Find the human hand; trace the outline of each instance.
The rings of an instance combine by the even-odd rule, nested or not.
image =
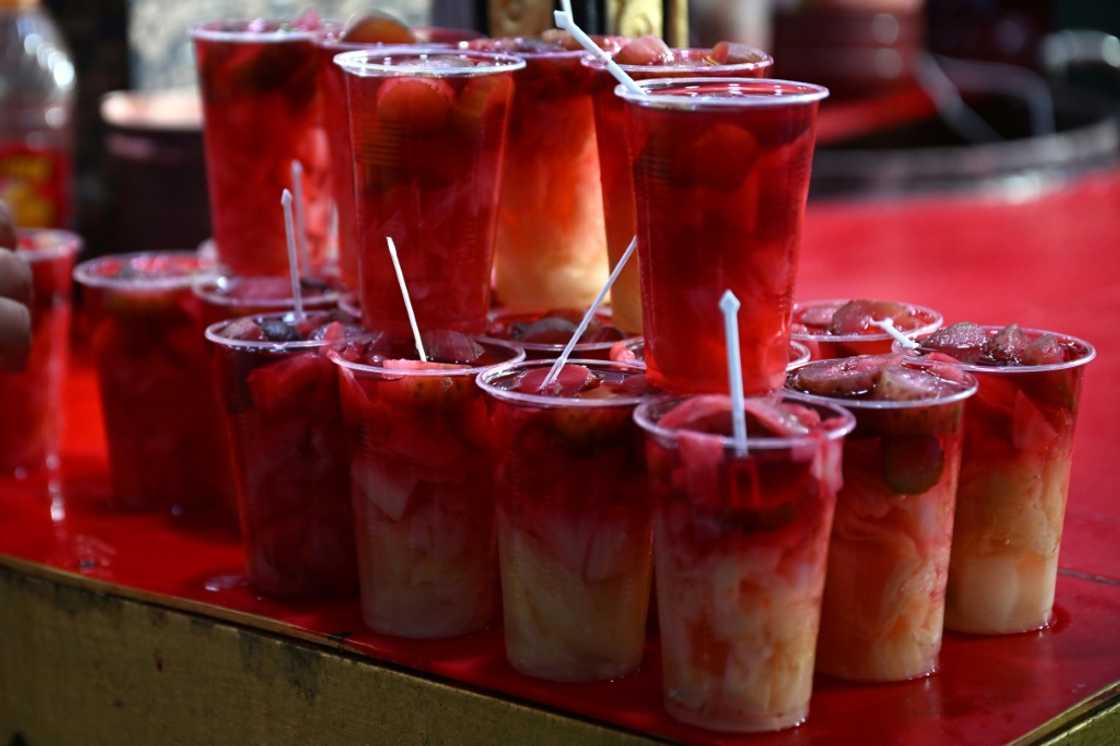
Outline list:
[[[10,249],[0,248],[0,370],[15,371],[22,370],[26,364],[31,342],[31,318],[29,308],[32,291],[32,277],[29,265]]]

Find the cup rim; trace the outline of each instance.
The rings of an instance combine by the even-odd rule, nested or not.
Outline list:
[[[1073,342],[1086,350],[1086,354],[1074,360],[1057,363],[1038,365],[1001,366],[981,365],[957,361],[957,365],[967,372],[976,374],[1011,375],[1052,372],[1073,369],[1086,365],[1096,359],[1097,353],[1095,346],[1081,338],[1072,335],[1034,328],[1019,326],[1022,331],[1037,335],[1049,334],[1059,339]],[[987,332],[1003,330],[1007,325],[979,325]],[[921,350],[901,350],[899,343],[895,342],[892,346],[892,351],[919,354]],[[950,353],[941,353],[953,357]],[[916,337],[914,342],[920,342]]]
[[[491,381],[499,376],[510,373],[516,368],[539,368],[553,365],[556,358],[540,360],[523,360],[519,362],[503,364],[480,374],[476,380],[476,385],[487,394],[499,400],[521,405],[549,408],[605,409],[627,407],[634,407],[647,400],[649,396],[620,397],[609,399],[580,399],[512,391],[495,386]],[[630,363],[609,360],[569,359],[566,364],[582,365],[589,368],[602,367],[620,368],[641,375],[645,373],[645,368]]]
[[[323,31],[320,29],[290,29],[255,32],[247,30],[235,30],[215,27],[222,26],[247,26],[258,19],[224,19],[204,22],[191,27],[189,31],[192,40],[199,40],[225,42],[277,43],[298,41],[314,42]],[[286,23],[293,19],[271,19],[263,19],[267,23]]]
[[[556,353],[553,358],[558,357],[565,347],[567,343],[558,343],[552,344],[535,342],[531,343],[518,340],[505,340],[487,333],[480,335],[484,338],[511,343],[519,346],[528,351],[542,353]],[[573,352],[593,352],[608,351],[618,344],[631,342],[642,339],[641,335],[627,335],[621,339],[604,342],[580,342],[573,348]],[[511,316],[535,316],[536,312],[523,313],[518,311],[497,309],[489,312],[487,320],[489,324]],[[599,313],[614,318],[608,310],[600,308]]]
[[[18,245],[14,249],[14,253],[22,259],[32,264],[55,259],[74,257],[83,249],[83,240],[80,235],[73,232],[61,229],[45,228],[17,229],[17,237]],[[22,244],[24,239],[35,242],[42,238],[49,241],[55,239],[50,245],[31,248],[24,248]]]
[[[220,330],[236,322],[246,319],[268,318],[277,317],[282,318],[294,313],[290,310],[282,313],[255,314],[222,320],[209,325],[204,332],[206,339],[211,342],[230,349],[235,349],[279,353],[301,350],[313,350],[335,343],[327,340],[300,340],[288,342],[280,342],[265,340],[240,340],[224,336]],[[333,314],[334,310],[308,310],[306,315]]]
[[[615,88],[615,94],[626,102],[647,108],[691,110],[761,108],[773,108],[808,105],[817,103],[830,95],[829,89],[815,84],[771,78],[727,77],[693,77],[652,78],[635,82],[644,91],[640,96],[621,84]],[[650,95],[658,89],[682,86],[711,84],[748,86],[761,88],[769,88],[770,92],[731,97],[670,95]],[[800,93],[785,95],[780,91],[783,86],[799,89]]]
[[[965,401],[975,395],[979,387],[979,382],[970,372],[964,371],[967,381],[967,388],[947,395],[934,398],[902,401],[859,399],[852,399],[814,394],[790,387],[787,377],[786,389],[811,401],[832,403],[853,410],[890,411],[899,411],[949,405]],[[901,363],[919,367],[926,367],[927,360],[909,359],[904,357]],[[834,361],[822,360],[809,363],[794,371],[817,364],[826,364]],[[875,355],[867,357],[879,357]]]
[[[744,62],[729,64],[698,65],[694,64],[665,64],[651,65],[617,64],[623,71],[631,74],[648,72],[656,75],[675,72],[686,74],[694,74],[700,78],[704,72],[713,77],[719,73],[734,72],[748,72],[773,67],[774,59],[768,52],[752,46],[752,50],[763,56],[757,62]],[[589,54],[580,61],[586,67],[605,72],[607,68],[606,62],[594,55]],[[710,48],[698,47],[690,47],[674,51],[694,52],[710,51]]]
[[[812,362],[812,353],[810,348],[803,343],[791,338],[789,342],[790,351],[797,350],[797,356],[789,361],[786,368],[786,373],[791,372]],[[645,341],[643,335],[638,335],[620,340],[612,344],[612,350],[615,345],[623,344],[631,353],[636,355],[639,349],[644,357],[633,362],[623,361],[615,361],[645,367],[644,356]]]
[[[762,397],[748,397],[748,399],[764,399],[780,395],[782,399],[805,403],[830,410],[841,418],[842,424],[826,431],[816,431],[800,436],[777,436],[759,437],[748,434],[747,445],[749,450],[774,450],[791,449],[820,442],[822,435],[826,441],[838,441],[852,432],[856,426],[855,415],[845,407],[830,401],[814,401],[796,392],[784,389]],[[678,433],[686,428],[665,428],[651,418],[651,410],[657,407],[676,406],[688,400],[700,397],[731,398],[722,394],[703,394],[688,396],[666,396],[650,399],[637,407],[633,414],[634,421],[646,433],[672,443],[672,447],[679,447]],[[733,449],[737,446],[734,437],[691,431],[719,441],[724,448]]]
[[[343,52],[333,57],[332,61],[346,73],[358,77],[426,77],[435,79],[474,77],[518,71],[527,66],[524,60],[512,55],[478,51],[451,46],[413,45],[390,45]],[[382,58],[389,57],[394,54],[420,56],[425,58],[455,56],[489,60],[491,64],[459,68],[436,68],[422,64],[397,65],[379,64],[369,60],[374,55]]]
[[[259,278],[227,275],[211,270],[209,274],[196,276],[191,285],[193,293],[202,300],[216,306],[233,307],[252,307],[282,310],[291,310],[293,306],[292,297],[263,299],[241,299],[219,294],[205,287],[226,279],[254,280]],[[341,296],[338,290],[329,289],[322,292],[302,296],[303,303],[317,306],[339,302]],[[310,309],[314,310],[328,310],[326,309]]]
[[[838,335],[791,332],[791,339],[802,342],[833,343],[877,342],[894,340],[890,334],[881,331],[867,334],[844,334]],[[898,330],[905,336],[912,338],[920,335],[931,334],[939,330],[944,324],[944,317],[942,313],[933,308],[919,304],[892,300],[887,302],[897,303],[928,314],[934,319],[929,323],[911,330]],[[794,315],[799,308],[814,305],[837,304],[842,305],[856,299],[817,299],[794,303],[793,311]]]
[[[509,364],[515,364],[525,360],[525,352],[519,346],[502,340],[493,340],[478,336],[471,337],[481,343],[504,348],[514,353],[510,359],[501,362],[483,366],[464,365],[457,367],[426,369],[407,369],[389,368],[346,360],[341,357],[336,349],[329,349],[328,356],[333,363],[347,371],[377,375],[386,378],[423,378],[476,376],[486,371]],[[347,341],[360,341],[364,338],[368,339],[370,335],[364,335]]]
[[[92,258],[78,264],[73,271],[73,279],[83,286],[110,290],[146,292],[164,290],[190,289],[196,281],[212,276],[213,269],[201,266],[197,252],[193,250],[172,250],[170,251],[147,251],[110,254]],[[184,275],[168,277],[142,277],[122,278],[98,275],[93,270],[100,265],[110,261],[118,261],[124,263],[143,257],[165,257],[187,258],[196,261],[196,271]]]

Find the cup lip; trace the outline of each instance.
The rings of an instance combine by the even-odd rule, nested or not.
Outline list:
[[[542,353],[556,353],[554,357],[558,357],[565,347],[566,343],[549,344],[545,343],[529,343],[518,340],[504,340],[487,332],[481,337],[518,345],[527,351]],[[642,339],[641,335],[628,335],[621,339],[605,342],[580,342],[573,348],[573,352],[595,352],[610,351],[616,344],[627,343]],[[512,316],[532,316],[538,313],[534,311],[525,312],[497,309],[488,314],[488,323]],[[609,311],[601,308],[599,314],[613,317]],[[541,312],[547,315],[547,311]]]
[[[1081,338],[1072,335],[1034,328],[1019,326],[1022,331],[1036,335],[1050,334],[1061,340],[1066,340],[1081,346],[1086,350],[1086,354],[1074,360],[1058,363],[1039,365],[1000,366],[981,365],[957,361],[957,365],[967,372],[972,374],[1011,375],[1041,373],[1068,370],[1084,366],[1096,359],[1097,353],[1095,346]],[[980,325],[987,333],[1004,329],[1007,325]],[[903,350],[897,341],[892,346],[892,350],[912,354],[921,354],[921,350]],[[953,357],[950,353],[941,353]]]
[[[880,332],[864,334],[844,334],[840,335],[791,332],[791,339],[801,342],[834,343],[876,342],[892,340],[891,335],[885,332]],[[884,302],[892,302],[912,308],[930,315],[934,320],[924,325],[911,330],[898,330],[904,335],[911,338],[936,332],[944,325],[944,317],[942,313],[933,308],[919,304],[902,301],[889,300]],[[842,305],[849,302],[855,298],[839,299],[817,299],[794,303],[793,311],[795,315],[799,309],[807,306],[833,304]]]
[[[345,73],[359,77],[424,77],[441,79],[473,77],[519,71],[526,66],[525,60],[509,54],[483,52],[451,46],[413,45],[391,45],[359,49],[340,53],[333,58],[333,63],[342,68]],[[395,65],[381,64],[369,61],[373,55],[384,58],[395,54],[419,56],[426,58],[455,56],[487,60],[492,64],[458,68],[436,68],[422,64]]]
[[[657,75],[675,72],[702,77],[707,73],[712,76],[728,72],[749,72],[772,67],[775,63],[772,55],[756,47],[749,47],[754,51],[760,54],[761,58],[754,62],[744,62],[729,64],[712,64],[708,65],[688,64],[666,64],[650,65],[618,64],[623,71],[632,74],[651,73]],[[597,56],[589,54],[580,61],[585,66],[604,73],[607,69],[606,63]],[[672,51],[695,52],[711,51],[712,48],[696,47],[683,48]]]
[[[809,347],[802,343],[791,338],[789,345],[790,351],[797,350],[797,356],[789,361],[786,368],[786,373],[791,372],[812,362],[812,353]],[[645,341],[643,335],[638,335],[614,342],[611,346],[622,344],[633,354],[637,355],[639,350],[644,357],[633,362],[625,361],[615,361],[645,367],[644,356]]]
[[[221,330],[236,322],[247,319],[286,317],[294,313],[290,310],[286,312],[263,314],[254,314],[218,321],[208,326],[204,333],[207,340],[213,343],[232,349],[258,351],[276,353],[284,353],[293,351],[318,349],[336,343],[328,340],[302,340],[287,342],[280,342],[265,340],[242,340],[230,338],[221,334]],[[335,314],[335,310],[308,310],[306,315]]]
[[[226,280],[249,280],[260,279],[256,277],[240,277],[223,274],[217,271],[207,270],[211,273],[195,277],[191,285],[193,293],[202,300],[212,305],[232,308],[237,307],[251,307],[280,310],[292,310],[294,301],[291,297],[262,299],[242,299],[220,294],[207,288],[208,285]],[[338,290],[329,289],[321,292],[303,296],[303,303],[317,306],[327,305],[340,302],[340,294]],[[310,310],[327,310],[315,308]]]
[[[966,370],[967,388],[949,395],[926,399],[902,401],[855,399],[814,394],[791,387],[787,378],[786,390],[818,403],[831,403],[851,410],[898,411],[943,406],[963,402],[975,395],[979,387],[979,381]],[[919,367],[928,367],[928,361],[904,358],[901,362]],[[832,360],[823,360],[807,364],[803,368],[818,364],[829,364]]]
[[[822,439],[836,442],[851,433],[856,426],[856,419],[850,410],[831,401],[815,401],[789,389],[783,389],[762,397],[748,397],[748,399],[764,399],[780,396],[783,401],[788,400],[809,404],[830,410],[842,420],[842,424],[826,431],[816,431],[800,436],[775,436],[759,437],[748,434],[748,450],[773,450],[790,449],[819,443]],[[650,412],[654,407],[675,405],[700,397],[731,398],[722,394],[702,394],[689,396],[666,396],[649,399],[634,410],[633,418],[637,425],[648,434],[672,443],[673,447],[679,447],[679,438],[677,434],[686,428],[666,428],[653,421]],[[733,437],[690,431],[718,440],[725,449],[735,449],[737,445]]]
[[[95,268],[110,261],[130,262],[141,257],[178,257],[192,259],[197,263],[199,259],[196,250],[173,250],[169,251],[146,251],[104,255],[87,260],[77,265],[73,271],[73,279],[82,286],[119,291],[148,292],[152,291],[190,289],[198,279],[204,279],[212,275],[214,269],[198,265],[193,273],[171,277],[143,277],[121,278],[97,275],[93,272]]]
[[[547,408],[609,409],[613,408],[634,407],[648,399],[649,395],[643,396],[621,397],[609,399],[583,399],[535,394],[528,394],[501,388],[491,383],[493,379],[511,372],[517,368],[539,368],[547,366],[551,367],[555,362],[554,358],[541,360],[525,360],[515,363],[507,363],[480,374],[476,380],[476,385],[486,393],[496,399],[515,404]],[[582,365],[589,368],[604,367],[618,368],[644,376],[645,368],[634,364],[617,361],[584,359],[568,359],[567,364]]]
[[[615,94],[626,102],[647,108],[693,110],[761,108],[773,108],[816,104],[830,95],[829,89],[816,84],[772,78],[728,77],[693,77],[657,78],[635,81],[643,91],[642,95],[637,94],[621,84],[615,88]],[[733,97],[671,95],[649,95],[659,89],[680,86],[712,84],[754,86],[760,89],[768,87],[770,92]],[[783,86],[799,89],[800,93],[783,94],[781,90]]]
[[[501,347],[513,353],[511,358],[498,363],[482,366],[463,365],[459,367],[438,369],[406,369],[390,368],[345,360],[339,354],[337,349],[332,348],[328,352],[329,359],[342,369],[352,372],[372,374],[387,378],[425,378],[475,376],[487,371],[504,365],[520,363],[525,360],[525,351],[517,345],[505,341],[488,339],[480,336],[473,336],[472,339],[484,344]],[[347,341],[357,342],[369,338],[368,334]]]
[[[291,29],[255,32],[246,29],[236,30],[217,27],[222,26],[247,26],[258,19],[220,19],[197,24],[188,29],[191,39],[218,42],[276,43],[299,41],[297,42],[314,42],[322,32],[322,29]],[[295,19],[270,19],[262,19],[267,23],[283,24]]]
[[[17,239],[19,244],[15,249],[15,253],[22,259],[32,264],[45,261],[76,256],[83,249],[83,240],[80,235],[67,230],[50,228],[17,229]],[[24,248],[24,239],[37,244],[41,238],[50,241],[50,245],[31,248]]]

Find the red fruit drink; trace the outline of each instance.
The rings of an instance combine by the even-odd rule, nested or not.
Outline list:
[[[947,597],[946,626],[955,631],[986,634],[1014,633],[1043,628],[1051,622],[1061,537],[1069,486],[1074,431],[1085,366],[1096,357],[1090,344],[1070,336],[1013,326],[1002,328],[961,323],[921,339],[923,350],[950,354],[979,380],[979,393],[968,403]]]
[[[725,396],[710,395],[685,399],[656,400],[640,406],[634,416],[645,432],[651,489],[655,502],[655,547],[657,598],[662,645],[664,702],[669,714],[678,720],[712,730],[732,732],[772,731],[799,725],[808,715],[829,536],[837,492],[841,485],[842,438],[854,427],[854,418],[841,408],[786,399],[748,399],[749,452],[741,455],[731,437],[730,401]]]
[[[209,349],[202,335],[202,305],[191,289],[200,272],[198,257],[193,251],[112,255],[84,262],[75,269],[75,279],[84,287],[86,308],[91,322],[93,356],[98,375],[113,487],[112,505],[117,509],[135,511],[169,511],[173,517],[193,522],[233,522],[229,460],[220,438],[213,437],[220,412],[209,383]]]
[[[546,308],[586,308],[607,280],[608,269],[594,117],[591,96],[592,72],[579,63],[587,53],[580,48],[572,49],[557,41],[516,38],[471,42],[473,48],[512,53],[524,59],[528,66],[519,74],[512,108],[499,211],[495,273],[497,294],[503,306],[518,310]]]
[[[929,334],[942,328],[943,315],[934,309],[907,303],[861,299],[857,300],[826,300],[795,303],[791,321],[791,337],[809,347],[815,360],[887,353],[891,351],[894,338],[872,322],[890,320],[901,333],[910,338]]]
[[[652,508],[647,495],[642,435],[630,416],[648,390],[642,369],[608,361],[574,361],[565,366],[557,382],[542,391],[540,386],[554,361],[541,360],[495,370],[479,377],[479,385],[490,395],[498,496],[498,528],[507,657],[514,668],[528,675],[555,681],[581,682],[617,678],[635,670],[642,661],[652,568]]]
[[[697,78],[642,81],[647,96],[635,96],[619,86],[617,94],[626,101],[628,142],[634,165],[646,355],[651,381],[659,387],[682,392],[718,392],[727,390],[726,355],[719,298],[729,288],[743,301],[738,323],[746,393],[759,393],[781,387],[788,362],[789,320],[814,143],[817,109],[828,90],[809,84],[740,78],[718,79]]]
[[[341,52],[367,49],[387,44],[420,43],[429,46],[453,45],[480,37],[478,32],[465,29],[433,28],[403,29],[394,25],[384,26],[372,33],[362,33],[362,26],[348,28],[330,27],[317,41],[319,58],[319,81],[323,121],[328,137],[331,190],[337,214],[339,271],[343,285],[355,291],[359,285],[358,252],[360,241],[354,191],[353,150],[351,144],[344,72],[333,60]]]
[[[555,359],[559,356],[582,320],[586,311],[562,310],[519,312],[503,310],[492,313],[487,335],[494,338],[511,341],[522,347],[529,359]],[[594,317],[571,354],[573,358],[607,360],[614,346],[623,342],[625,336],[614,324],[610,311],[601,311]]]
[[[617,362],[623,362],[645,366],[645,339],[640,337],[623,340],[612,345],[610,352],[610,359]],[[787,371],[795,370],[811,361],[811,355],[809,348],[801,343],[791,340],[789,344]]]
[[[314,43],[319,27],[314,16],[293,22],[260,21],[207,23],[192,29],[204,118],[204,134],[212,220],[219,258],[227,270],[241,275],[282,274],[288,270],[283,217],[279,201],[283,189],[292,187],[291,166],[294,159],[303,164],[303,193],[311,270],[317,270],[332,260],[328,237],[331,215],[327,134],[321,125],[317,92],[319,60]]]
[[[289,276],[262,276],[248,277],[211,274],[197,279],[193,287],[194,294],[200,299],[202,306],[203,330],[216,322],[249,316],[281,313],[292,309],[294,304],[291,292],[291,281]],[[340,300],[336,280],[325,280],[309,277],[301,278],[302,303],[306,310],[326,311],[335,307]]]
[[[249,581],[258,593],[282,599],[351,595],[356,591],[357,581],[347,448],[340,409],[337,374],[326,353],[327,347],[357,330],[344,328],[339,312],[316,312],[299,321],[293,314],[276,314],[219,322],[206,329],[206,336],[216,347],[216,379],[232,443],[241,532],[246,549]]]
[[[386,236],[394,239],[420,328],[480,333],[485,329],[489,303],[499,182],[509,106],[514,86],[513,73],[525,64],[514,57],[474,52],[399,47],[343,53],[335,61],[344,70],[349,100],[350,137],[354,147],[354,183],[360,239],[360,297],[366,328],[405,337],[410,331],[395,272],[386,247]]]
[[[961,454],[965,401],[976,392],[976,380],[943,355],[906,359],[900,354],[855,357],[812,363],[790,374],[787,386],[796,391],[815,395],[814,400],[845,406],[856,415],[857,428],[845,441],[843,487],[839,494],[831,538],[815,670],[849,680],[882,682],[909,680],[935,672],[941,646],[954,511]]]
[[[352,344],[331,355],[339,370],[343,412],[349,441],[363,618],[367,626],[379,633],[412,638],[448,638],[476,631],[491,623],[497,608],[497,559],[489,418],[484,394],[474,385],[475,376],[492,366],[524,358],[515,346],[449,332],[428,332],[424,338],[430,362],[420,362],[411,343],[386,341],[384,336]]]
[[[20,372],[0,372],[0,477],[27,478],[37,474],[57,471],[61,425],[62,385],[67,359],[70,316],[71,272],[82,243],[78,235],[58,230],[30,230],[20,232],[16,253],[30,264],[33,285],[31,350],[25,369]]]
[[[594,108],[608,252],[611,268],[620,260],[636,232],[633,174],[627,149],[625,104],[613,93],[617,83],[601,61],[588,57],[581,62],[594,71]],[[629,41],[615,57],[615,61],[635,80],[674,77],[760,77],[774,62],[766,53],[746,46],[724,42],[711,49],[670,49],[657,37],[644,37]],[[611,292],[611,301],[617,325],[628,332],[641,333],[642,321],[638,258],[636,254],[620,275]]]

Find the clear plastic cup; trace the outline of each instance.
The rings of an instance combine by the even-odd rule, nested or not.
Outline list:
[[[656,581],[662,651],[664,705],[673,718],[708,730],[743,733],[780,730],[801,724],[808,715],[830,528],[841,475],[843,440],[856,424],[851,414],[836,406],[810,403],[787,393],[781,404],[806,407],[825,421],[796,435],[774,435],[755,427],[748,440],[749,453],[741,455],[730,437],[730,400],[720,395],[650,401],[636,409],[635,420],[645,432],[651,492],[655,501],[655,541]],[[777,399],[748,400],[748,412],[757,407],[772,410]]]
[[[281,313],[292,310],[294,303],[292,296],[290,276],[232,276],[214,273],[198,277],[193,286],[193,292],[201,300],[202,306],[203,329],[217,322],[248,316]],[[308,277],[301,280],[302,302],[306,310],[325,311],[333,308],[341,301],[336,281]]]
[[[479,377],[479,385],[490,398],[492,434],[497,458],[498,527],[507,659],[521,673],[553,681],[580,682],[614,679],[634,671],[642,663],[652,568],[652,508],[647,495],[642,435],[630,416],[646,392],[642,368],[600,360],[571,360],[564,371],[589,371],[603,381],[588,392],[524,393],[516,389],[524,376],[546,374],[554,360],[537,360],[493,370]]]
[[[809,347],[813,360],[840,358],[861,355],[883,354],[892,351],[894,338],[877,327],[864,324],[858,332],[846,333],[834,333],[829,327],[836,311],[850,303],[848,299],[828,299],[794,303],[791,321],[792,325],[791,338]],[[943,315],[932,308],[908,303],[886,302],[885,305],[905,307],[904,321],[895,320],[896,328],[906,336],[917,337],[932,333],[940,329],[943,323]],[[881,311],[870,315],[879,320],[891,317],[891,313],[885,313]]]
[[[366,328],[401,336],[411,334],[394,269],[386,245],[386,236],[394,239],[420,328],[483,333],[489,308],[501,163],[515,72],[525,65],[515,57],[459,50],[387,47],[339,54],[334,61],[345,73],[349,105],[350,134],[354,152],[353,172],[359,230],[360,297]]]
[[[62,386],[67,365],[71,308],[71,278],[74,261],[82,246],[82,239],[75,234],[59,230],[26,230],[19,232],[16,254],[30,264],[33,286],[31,351],[26,367],[22,372],[0,372],[0,476],[22,480],[45,477],[48,482],[57,478],[62,416]]]
[[[645,366],[645,343],[644,338],[636,337],[615,343],[610,349],[610,359],[619,362],[625,362]],[[791,340],[789,344],[787,371],[793,370],[807,364],[811,359],[811,352],[807,346],[799,342]]]
[[[833,388],[837,393],[810,399],[848,408],[856,417],[857,427],[844,443],[843,487],[838,497],[831,538],[815,670],[847,680],[874,682],[902,681],[930,675],[936,670],[942,641],[945,599],[962,444],[965,403],[977,390],[976,379],[949,364],[887,354],[808,364],[790,375],[788,386],[802,395]],[[885,368],[890,372],[872,390],[907,383],[906,376],[915,376],[920,386],[887,400],[866,391],[842,395],[847,378],[862,370],[871,381]]]
[[[673,78],[638,82],[644,92],[640,97],[620,85],[615,92],[626,104],[627,137],[635,178],[646,361],[653,384],[680,393],[727,392],[726,354],[719,298],[729,288],[744,302],[738,326],[746,393],[755,395],[782,387],[788,361],[789,321],[803,216],[808,190],[819,102],[829,94],[826,89],[806,83],[746,78]]]
[[[342,409],[346,425],[355,516],[363,620],[374,632],[409,638],[448,638],[475,632],[491,623],[497,608],[497,548],[494,523],[494,493],[490,427],[485,396],[474,385],[475,377],[494,366],[523,359],[523,353],[515,346],[493,340],[475,339],[484,351],[484,362],[468,364],[421,363],[406,343],[373,365],[365,355],[352,356],[346,348],[330,353],[340,378]]]

